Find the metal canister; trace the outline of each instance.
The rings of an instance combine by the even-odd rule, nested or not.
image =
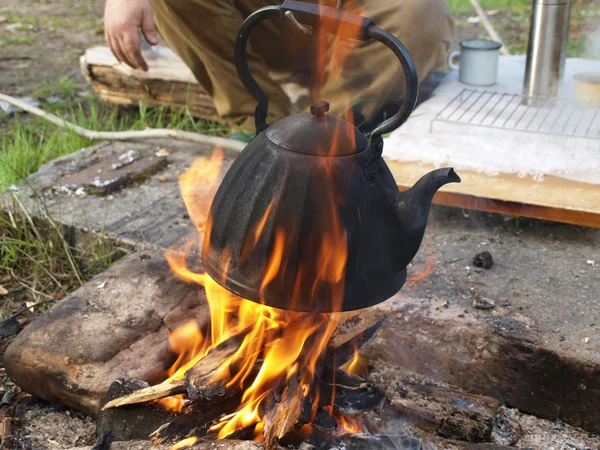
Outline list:
[[[525,97],[524,101],[538,103],[531,97],[556,97],[559,80],[563,77],[564,67],[566,57],[570,16],[571,0],[533,0],[533,6],[530,29],[523,92]]]

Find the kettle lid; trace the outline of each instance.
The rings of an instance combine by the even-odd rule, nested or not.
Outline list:
[[[359,153],[368,147],[369,142],[366,137],[347,121],[332,115],[326,115],[330,105],[323,101],[310,106],[310,113],[300,113],[285,117],[266,129],[266,135],[269,140],[283,149],[302,154],[317,156],[345,156]]]

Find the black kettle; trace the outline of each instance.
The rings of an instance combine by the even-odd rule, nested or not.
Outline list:
[[[238,73],[245,86],[258,102],[255,114],[257,135],[238,156],[224,178],[212,203],[201,256],[205,270],[219,284],[241,297],[273,307],[304,312],[330,312],[354,310],[380,303],[400,290],[406,279],[406,268],[417,252],[422,241],[433,196],[440,187],[449,182],[461,182],[451,167],[426,173],[409,191],[401,192],[382,157],[383,135],[403,124],[415,107],[418,91],[418,79],[414,65],[407,50],[399,40],[375,26],[370,19],[331,8],[289,0],[280,5],[265,7],[250,15],[241,26],[235,45],[235,60]],[[266,123],[269,100],[250,73],[246,56],[248,36],[253,27],[265,19],[275,17],[284,18],[289,10],[300,23],[332,33],[349,33],[349,37],[367,41],[373,39],[387,45],[401,62],[406,79],[406,95],[399,111],[376,128],[368,139],[347,121],[327,114],[328,104],[322,101],[311,106],[311,112],[288,116],[270,126]]]

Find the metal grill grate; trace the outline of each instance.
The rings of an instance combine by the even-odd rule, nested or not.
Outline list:
[[[521,95],[469,89],[464,89],[439,112],[433,122],[437,121],[470,125],[500,129],[564,136],[570,136],[600,139],[600,102],[577,102],[552,98],[525,98]],[[529,105],[524,105],[523,99],[528,100]]]

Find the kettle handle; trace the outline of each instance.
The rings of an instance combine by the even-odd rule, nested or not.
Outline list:
[[[291,0],[285,0],[281,6],[268,6],[260,9],[248,16],[241,26],[235,41],[234,59],[238,75],[246,88],[258,103],[255,112],[255,122],[257,134],[268,128],[267,120],[268,110],[268,98],[251,74],[246,54],[249,35],[253,28],[262,21],[272,17],[286,18],[285,13],[291,11],[299,22],[340,36],[364,41],[377,40],[391,49],[401,63],[406,80],[406,92],[400,109],[397,113],[380,124],[371,134],[371,142],[378,142],[381,149],[381,140],[380,136],[397,128],[405,122],[415,107],[418,94],[418,76],[412,59],[406,47],[394,36],[375,26],[374,22],[370,19],[333,8]]]

